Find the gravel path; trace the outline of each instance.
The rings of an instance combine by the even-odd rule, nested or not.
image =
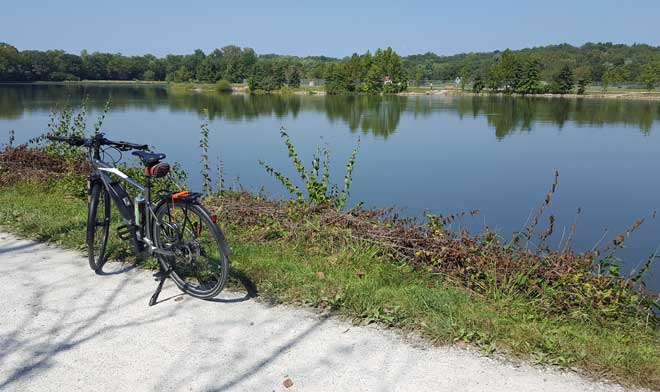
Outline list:
[[[180,391],[516,391],[622,391],[621,387],[591,382],[574,375],[525,366],[519,367],[486,358],[469,351],[451,348],[432,348],[405,342],[394,333],[369,327],[356,327],[333,318],[324,318],[309,311],[282,306],[271,307],[255,301],[240,293],[224,293],[216,302],[202,301],[181,295],[171,281],[166,284],[159,305],[147,307],[148,300],[156,285],[149,273],[109,263],[110,274],[102,276],[93,275],[81,253],[16,238],[0,232],[0,302],[3,316],[0,325],[0,390],[21,391]]]

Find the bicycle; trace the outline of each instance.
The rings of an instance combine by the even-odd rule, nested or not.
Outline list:
[[[88,179],[89,197],[86,241],[88,249],[89,266],[100,275],[108,257],[106,253],[110,229],[111,213],[111,199],[125,224],[117,228],[117,234],[120,239],[129,241],[133,251],[139,258],[145,255],[157,257],[160,271],[154,275],[159,283],[149,302],[149,306],[155,305],[166,278],[171,278],[182,292],[201,299],[209,299],[218,295],[223,289],[227,281],[229,266],[229,249],[224,235],[217,224],[217,216],[210,213],[199,201],[201,193],[165,191],[158,192],[158,201],[151,200],[154,180],[167,176],[171,170],[170,165],[162,161],[166,154],[149,152],[149,146],[119,141],[107,140],[101,132],[90,138],[47,136],[49,140],[87,149],[87,155],[92,171]],[[111,165],[104,161],[108,149],[131,152],[144,164],[145,184],[141,184],[114,166],[121,157]],[[120,182],[114,179],[111,175],[127,183],[138,190],[139,194],[134,201]]]

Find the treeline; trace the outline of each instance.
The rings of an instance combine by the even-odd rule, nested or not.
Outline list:
[[[258,55],[252,49],[233,46],[226,46],[206,54],[200,49],[189,55],[167,55],[161,59],[149,54],[142,56],[124,56],[120,54],[100,53],[89,53],[84,49],[80,55],[68,54],[61,50],[38,51],[34,50],[19,51],[11,45],[0,43],[0,81],[21,82],[46,81],[109,80],[133,80],[186,82],[190,81],[215,82],[222,79],[237,83],[241,82],[249,76],[258,60]]]
[[[20,82],[82,80],[149,80],[183,82],[195,81],[212,83],[221,80],[237,83],[247,80],[254,89],[273,90],[284,86],[297,87],[302,79],[325,79],[330,92],[395,92],[405,89],[407,82],[418,83],[424,80],[460,80],[463,85],[473,87],[477,90],[487,88],[512,92],[559,91],[571,84],[601,83],[606,86],[624,83],[637,83],[653,89],[660,83],[660,47],[640,44],[628,45],[605,43],[589,43],[579,47],[566,44],[524,49],[441,56],[431,53],[401,57],[389,49],[339,59],[321,56],[298,57],[273,54],[257,55],[253,49],[228,46],[205,54],[201,49],[187,55],[169,55],[159,58],[152,55],[136,56],[82,51],[79,56],[59,50],[40,51],[30,50],[20,51],[8,44],[0,44],[0,81]]]
[[[598,79],[606,90],[610,85],[628,82],[635,82],[642,83],[649,90],[653,89],[660,81],[660,56],[650,58],[642,65],[635,65],[630,61],[620,65],[610,65],[601,74],[595,75],[593,67],[586,65],[577,65],[567,60],[559,61],[550,67],[543,63],[539,55],[532,52],[506,50],[488,66],[480,67],[465,67],[458,78],[459,82],[465,87],[469,82],[473,91],[478,93],[487,88],[491,91],[524,94],[550,93],[561,94],[572,93],[577,84],[576,94],[580,95],[585,93],[587,85]],[[633,74],[638,75],[632,79]]]
[[[433,53],[404,57],[404,64],[409,76],[409,80],[453,80],[458,77],[469,80],[479,75],[486,75],[495,64],[501,61],[505,53],[509,52],[524,61],[529,59],[537,62],[540,80],[549,81],[566,65],[577,74],[588,75],[591,82],[602,83],[644,83],[644,76],[648,65],[660,61],[660,46],[653,46],[642,44],[629,45],[608,43],[588,43],[578,47],[567,44],[545,46],[512,51],[500,51],[477,53],[467,53],[450,56],[439,56]]]
[[[373,56],[369,51],[362,55],[354,54],[350,57],[340,61],[331,63],[326,72],[325,83],[326,93],[333,94],[350,92],[381,93],[389,94],[404,91],[407,87],[407,80],[400,56],[389,47],[385,50],[378,49]]]

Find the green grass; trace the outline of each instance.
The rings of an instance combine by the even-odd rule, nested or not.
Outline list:
[[[250,229],[229,224],[224,227],[233,252],[232,267],[252,280],[262,297],[272,298],[276,301],[332,310],[336,314],[358,324],[374,323],[418,332],[433,343],[446,344],[465,342],[475,345],[487,353],[496,352],[508,357],[578,369],[596,377],[606,377],[625,384],[660,389],[660,331],[625,319],[598,323],[578,320],[568,316],[549,316],[540,312],[530,302],[512,297],[485,298],[465,291],[429,273],[413,270],[410,266],[382,259],[378,248],[358,244],[342,247],[330,254],[321,246],[309,241],[250,241]],[[18,234],[70,248],[84,249],[86,201],[65,196],[61,186],[32,183],[3,188],[0,192],[0,225]],[[114,258],[128,257],[126,245],[112,235],[111,251]]]

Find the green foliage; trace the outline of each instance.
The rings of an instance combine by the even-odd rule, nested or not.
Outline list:
[[[660,59],[653,62],[649,63],[644,66],[641,76],[641,80],[644,84],[647,90],[653,90],[657,84],[660,83]]]
[[[230,92],[232,91],[232,87],[230,82],[226,80],[218,80],[215,85],[216,91],[223,93]]]
[[[307,201],[317,205],[327,204],[331,204],[340,209],[345,206],[350,193],[352,181],[352,175],[359,147],[359,139],[358,146],[353,151],[346,165],[346,170],[343,189],[339,191],[338,186],[329,184],[330,172],[330,152],[324,147],[318,147],[315,152],[309,169],[304,166],[287,132],[282,128],[280,132],[288,151],[288,154],[296,171],[300,176],[307,192]],[[259,164],[264,167],[267,173],[273,176],[300,202],[305,201],[304,193],[292,180],[263,161],[259,161]]]
[[[566,94],[571,92],[575,83],[573,73],[568,65],[564,65],[559,72],[553,78],[551,88],[552,92],[560,94]]]
[[[156,73],[152,70],[147,70],[143,73],[142,80],[148,81],[151,81],[156,80]]]
[[[485,87],[485,84],[481,74],[477,74],[474,80],[473,81],[472,87],[472,91],[477,94],[482,92]]]
[[[209,129],[208,110],[204,108],[204,113],[206,117],[200,128],[201,128],[201,133],[199,145],[201,152],[201,173],[203,181],[203,191],[206,196],[210,195],[212,191],[212,183],[210,175],[210,163],[208,149],[209,151]]]
[[[523,95],[530,94],[534,94],[538,92],[540,88],[539,66],[536,60],[531,59],[526,61],[522,67],[522,70],[519,76],[520,78],[516,85],[516,92]]]
[[[489,87],[494,90],[502,90],[506,92],[513,92],[517,83],[517,71],[519,71],[519,60],[515,54],[511,50],[507,49],[490,69],[488,73],[489,77]]]
[[[586,80],[582,78],[579,78],[577,84],[577,95],[584,95],[586,91]]]
[[[248,86],[251,92],[252,91],[260,90],[268,92],[274,91],[279,89],[286,84],[286,79],[284,73],[285,68],[284,63],[273,60],[266,60],[264,61],[259,61],[254,67],[248,80]]]
[[[301,80],[303,75],[303,71],[300,65],[294,63],[289,65],[285,69],[285,73],[286,85],[291,88],[295,88],[300,87]]]
[[[331,65],[340,62],[347,65],[344,70],[349,86],[353,86],[355,91],[382,90],[378,85],[378,73],[374,72],[371,86],[358,84],[367,82],[367,75],[375,58],[368,53],[361,56],[356,54],[343,60],[322,56],[300,57],[270,54],[258,56],[253,49],[231,45],[216,49],[208,53],[198,50],[186,55],[170,55],[160,58],[150,55],[138,56],[82,51],[78,56],[59,50],[38,51],[34,50],[20,51],[11,45],[0,43],[0,81],[116,80],[165,80],[179,82],[194,80],[210,83],[223,79],[239,84],[249,77],[260,77],[254,73],[256,63],[273,61],[287,64],[282,70],[283,84],[293,87],[298,86],[300,79],[322,79],[328,75]],[[509,68],[508,64],[512,55],[523,60],[535,57],[542,71],[540,79],[550,83],[553,71],[560,68],[562,64],[568,64],[575,72],[576,80],[580,80],[579,69],[589,69],[590,77],[585,79],[586,83],[595,82],[613,83],[632,82],[646,83],[649,74],[645,73],[645,67],[660,55],[660,47],[640,44],[630,45],[607,43],[588,43],[579,47],[564,44],[524,49],[441,56],[431,53],[413,55],[400,59],[403,72],[401,78],[402,86],[408,80],[414,80],[418,85],[421,80],[453,80],[459,76],[465,81],[473,80],[478,73],[485,76],[488,87],[493,90],[507,86],[511,80],[508,74],[516,72],[516,67]],[[603,76],[611,67],[619,67],[620,74],[606,81]],[[398,83],[400,77],[390,70],[380,76],[389,76]],[[180,72],[183,67],[188,73]]]
[[[603,85],[606,90],[611,84],[617,85],[622,83],[629,79],[630,76],[626,67],[622,65],[608,67],[603,76]]]
[[[49,117],[48,129],[47,134],[52,136],[63,137],[71,136],[80,137],[85,137],[87,132],[86,116],[87,114],[87,99],[85,98],[82,103],[80,108],[77,112],[70,106],[66,106],[51,110]],[[84,151],[79,148],[63,143],[46,143],[45,150],[48,155],[62,157],[71,162],[78,161],[86,156]]]
[[[332,63],[328,68],[325,78],[325,87],[326,93],[331,95],[338,94],[345,92],[352,92],[355,90],[355,86],[349,82],[349,78],[344,68],[344,65],[337,63]]]
[[[248,80],[248,86],[252,92],[259,90],[269,92],[282,89],[283,87],[294,88],[299,87],[304,73],[302,65],[297,61],[290,58],[266,58],[259,60],[251,70]]]
[[[188,82],[192,80],[192,74],[185,67],[181,67],[173,74],[170,80],[170,81],[179,83],[182,82]]]
[[[385,50],[378,49],[373,57],[369,51],[363,55],[354,54],[349,58],[345,59],[338,63],[329,64],[325,77],[326,81],[326,93],[331,94],[362,92],[372,94],[394,94],[403,91],[407,88],[407,81],[401,58],[389,47]]]
[[[642,68],[660,54],[660,47],[641,44],[629,45],[606,43],[587,43],[579,47],[565,44],[522,49],[510,52],[523,59],[534,58],[538,61],[541,71],[541,79],[550,83],[553,70],[559,69],[563,64],[569,64],[575,71],[577,80],[579,80],[578,69],[588,69],[591,76],[585,79],[586,83],[597,82],[602,82],[604,73],[609,66],[624,66],[627,70],[625,82],[640,82]],[[488,75],[487,82],[489,88],[494,89],[504,85],[501,75],[489,75],[489,72],[503,57],[504,51],[487,52],[441,56],[431,53],[412,55],[404,58],[404,66],[409,74],[414,70],[422,70],[422,79],[431,80],[453,80],[459,76],[472,80],[476,74]]]
[[[541,91],[540,70],[539,61],[534,58],[525,58],[518,54],[510,50],[506,50],[488,71],[488,77],[487,84],[489,89],[493,91],[502,91],[506,93],[516,93],[524,95],[537,93]]]

